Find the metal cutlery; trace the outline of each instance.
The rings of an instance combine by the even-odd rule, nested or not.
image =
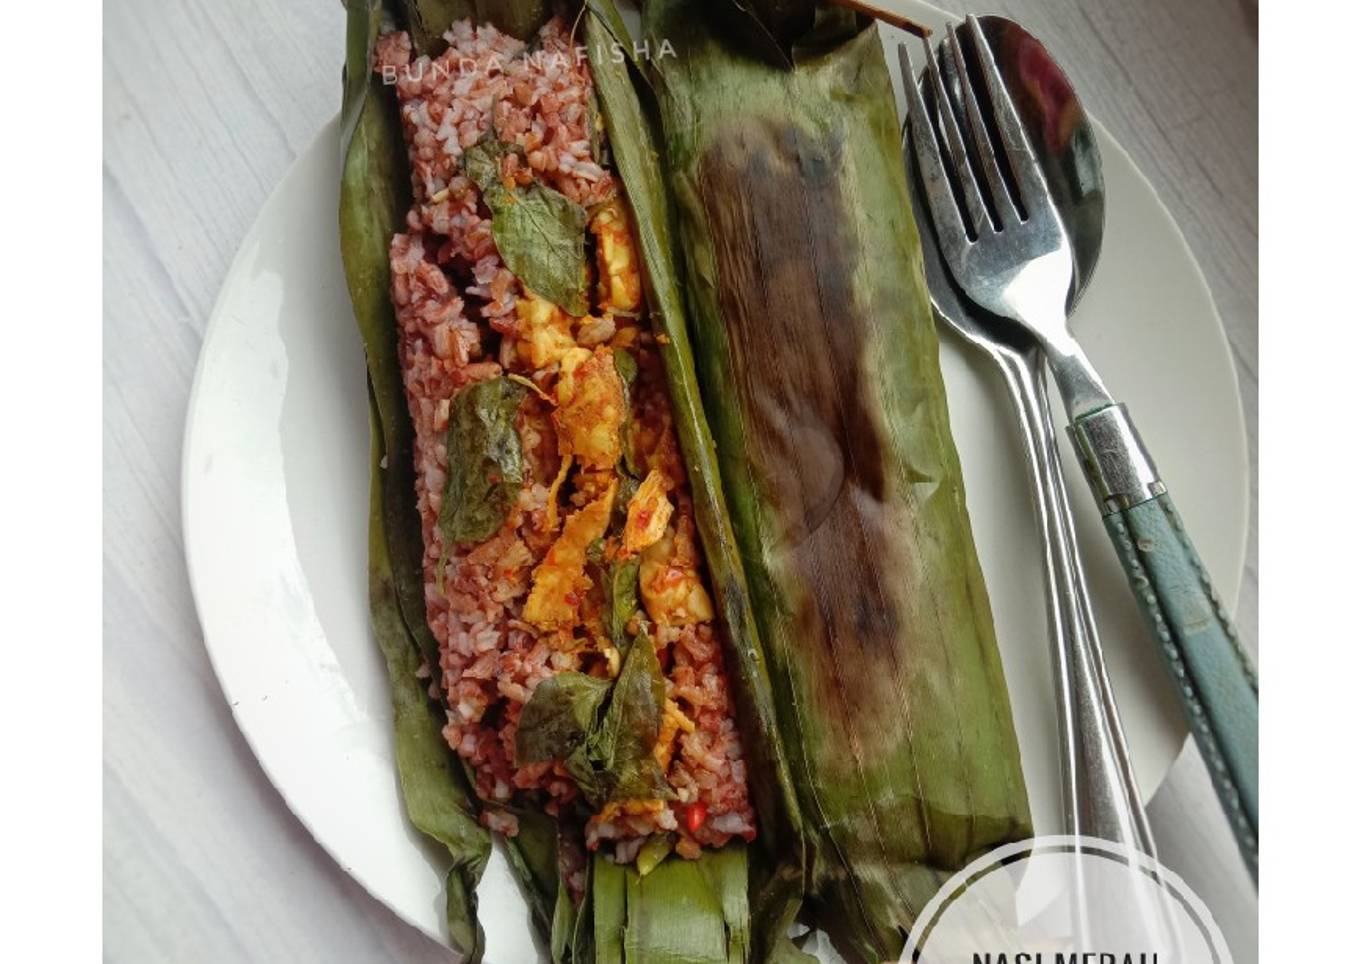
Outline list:
[[[1154,635],[1249,869],[1255,876],[1257,857],[1257,729],[1259,709],[1256,674],[1241,648],[1223,602],[1216,593],[1151,458],[1124,407],[1113,398],[1066,325],[1076,291],[1072,243],[978,18],[969,17],[963,31],[969,40],[970,61],[957,29],[950,27],[945,44],[957,75],[963,110],[930,112],[916,83],[905,83],[910,114],[909,141],[943,262],[965,298],[992,316],[986,327],[998,332],[1018,326],[1039,344],[1053,372],[1069,416],[1069,431],[1129,583]],[[915,77],[907,47],[898,45],[904,78]]]
[[[1043,573],[1056,685],[1065,831],[1126,843],[1155,856],[1155,847],[1109,683],[1073,528],[1049,405],[1041,351],[1033,337],[1012,325],[1006,330],[958,291],[929,238],[923,244],[926,273],[935,314],[992,360],[1002,374],[1018,418],[1043,545]],[[1031,129],[1052,129],[1062,114],[1069,117],[1069,134],[1058,143],[1047,145],[1056,154],[1044,165],[1069,177],[1068,190],[1061,192],[1063,217],[1070,224],[1084,225],[1087,242],[1078,249],[1080,289],[1089,278],[1099,252],[1103,202],[1098,159],[1089,127],[1075,102],[1052,98],[1032,101],[1038,115],[1025,115]],[[991,16],[980,21],[985,33],[1010,35],[1006,49],[1023,53],[1027,76],[1061,74],[1041,45],[1010,20]],[[928,56],[923,86],[930,109],[962,111],[961,93],[952,59]],[[930,222],[920,190],[912,191],[918,222],[928,231]],[[1019,79],[1020,72],[1008,70],[1003,75]],[[910,150],[904,152],[912,168]]]

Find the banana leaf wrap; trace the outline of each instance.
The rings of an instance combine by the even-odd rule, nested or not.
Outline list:
[[[505,841],[508,861],[522,885],[536,927],[553,961],[563,961],[738,962],[790,952],[782,936],[799,903],[803,862],[796,803],[774,726],[774,700],[758,647],[743,573],[717,481],[716,459],[703,417],[674,266],[668,200],[655,165],[654,135],[639,100],[634,69],[615,57],[619,25],[612,9],[584,20],[614,158],[635,218],[653,326],[665,339],[662,354],[719,617],[762,832],[755,860],[739,842],[691,861],[666,856],[644,873],[594,857],[583,902],[574,904],[558,874],[559,827],[542,813],[504,807],[519,821],[520,834]],[[374,631],[387,663],[393,697],[398,775],[408,814],[418,829],[447,846],[452,858],[446,901],[451,942],[466,959],[480,961],[486,941],[477,919],[476,887],[490,854],[490,836],[477,819],[488,805],[473,793],[471,777],[440,735],[445,710],[415,675],[422,662],[439,666],[439,648],[425,618],[421,525],[414,501],[413,435],[397,354],[397,325],[390,298],[388,248],[411,203],[410,171],[394,98],[371,70],[375,40],[385,23],[409,30],[417,51],[438,52],[443,31],[458,17],[489,23],[529,40],[550,12],[541,0],[475,2],[454,0],[347,0],[348,24],[342,119],[343,170],[340,204],[341,243],[345,272],[368,366],[373,451],[370,528],[371,605]],[[755,920],[747,901],[748,888],[755,893]]]
[[[469,962],[481,961],[485,940],[477,915],[476,888],[490,855],[491,835],[477,820],[481,807],[463,765],[450,751],[441,733],[444,710],[429,698],[415,672],[422,663],[438,666],[438,647],[425,616],[420,523],[414,502],[413,431],[406,405],[397,354],[395,313],[390,300],[388,249],[393,234],[400,230],[410,201],[410,174],[395,102],[371,69],[373,47],[383,22],[407,25],[419,42],[437,42],[436,8],[452,8],[452,16],[470,15],[470,3],[410,3],[401,8],[375,0],[347,0],[347,45],[342,108],[342,174],[339,219],[342,256],[355,317],[364,345],[368,372],[373,456],[369,532],[370,607],[374,633],[385,658],[393,694],[395,750],[398,777],[408,815],[418,829],[447,847],[453,860],[446,882],[446,916],[451,944]],[[521,833],[506,844],[506,857],[521,882],[536,925],[545,938],[551,930],[557,893],[557,827],[541,814],[518,813]]]
[[[395,317],[388,295],[387,245],[410,200],[400,126],[367,66],[384,12],[378,0],[349,2],[342,110],[343,167],[340,206],[341,249],[349,290],[366,351],[372,451],[369,530],[369,593],[373,630],[384,658],[393,695],[394,747],[398,780],[409,818],[420,831],[448,848],[452,861],[446,880],[446,916],[451,944],[469,961],[480,962],[485,937],[477,918],[476,888],[491,853],[490,833],[479,824],[469,781],[441,737],[439,715],[415,673],[423,661],[437,658],[437,646],[424,618],[420,572],[420,525],[408,494],[413,483],[410,422],[404,407],[395,341]]]
[[[911,922],[944,878],[978,852],[1030,834],[1027,796],[988,599],[971,536],[958,457],[951,440],[936,337],[901,157],[894,99],[877,32],[839,10],[820,9],[806,41],[791,43],[791,61],[761,56],[730,27],[731,11],[668,0],[647,0],[642,29],[653,51],[666,39],[676,54],[649,61],[663,138],[661,157],[677,209],[697,370],[762,646],[776,692],[777,721],[796,787],[809,854],[807,896],[809,915],[854,960],[896,959]]]

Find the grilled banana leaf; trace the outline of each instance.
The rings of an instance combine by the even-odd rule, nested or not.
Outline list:
[[[386,659],[393,694],[398,774],[408,814],[416,827],[448,846],[453,860],[447,881],[446,907],[451,944],[473,963],[480,959],[484,940],[477,918],[476,887],[490,854],[490,834],[476,821],[480,806],[464,768],[448,749],[441,734],[443,711],[429,700],[415,673],[421,663],[438,666],[438,646],[425,618],[421,530],[414,500],[413,435],[397,358],[395,313],[390,302],[388,248],[393,234],[401,229],[410,200],[410,173],[394,100],[370,69],[374,41],[384,21],[411,26],[418,42],[430,21],[432,3],[409,3],[406,10],[375,0],[347,0],[347,46],[342,113],[343,166],[339,218],[342,257],[355,317],[364,345],[369,378],[374,457],[371,480],[370,557],[370,603],[374,632]],[[551,925],[557,885],[557,834],[552,821],[521,814],[521,834],[507,843],[507,858],[522,883],[535,920],[545,938]],[[428,35],[437,37],[447,25]]]
[[[818,15],[814,43],[794,43],[788,64],[757,55],[718,9],[669,0],[646,0],[642,27],[653,51],[668,40],[676,55],[649,61],[663,138],[661,158],[677,208],[696,365],[760,638],[775,689],[779,733],[790,764],[809,850],[807,897],[810,916],[855,961],[896,959],[913,918],[944,878],[978,852],[1030,833],[1027,799],[990,609],[969,526],[959,462],[953,446],[918,240],[900,156],[894,97],[876,31],[851,18]]]

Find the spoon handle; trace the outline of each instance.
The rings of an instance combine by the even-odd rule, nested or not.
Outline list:
[[[1043,568],[1058,705],[1065,832],[1123,843],[1156,857],[1155,846],[1105,668],[1103,654],[1078,550],[1075,529],[1061,468],[1041,352],[1036,343],[1024,351],[998,345],[993,351],[1004,375],[1021,424],[1036,511],[1043,538]]]
[[[1258,810],[1258,735],[1259,701],[1256,674],[1240,644],[1230,618],[1123,404],[1114,404],[1075,418],[1069,431],[1131,587],[1158,644],[1241,850],[1254,879],[1257,872]]]

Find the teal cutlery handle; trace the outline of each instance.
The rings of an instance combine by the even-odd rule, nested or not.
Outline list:
[[[1113,405],[1076,418],[1069,430],[1136,599],[1157,642],[1242,853],[1254,879],[1257,873],[1258,813],[1258,689],[1256,673],[1241,646],[1228,613],[1123,405]]]

